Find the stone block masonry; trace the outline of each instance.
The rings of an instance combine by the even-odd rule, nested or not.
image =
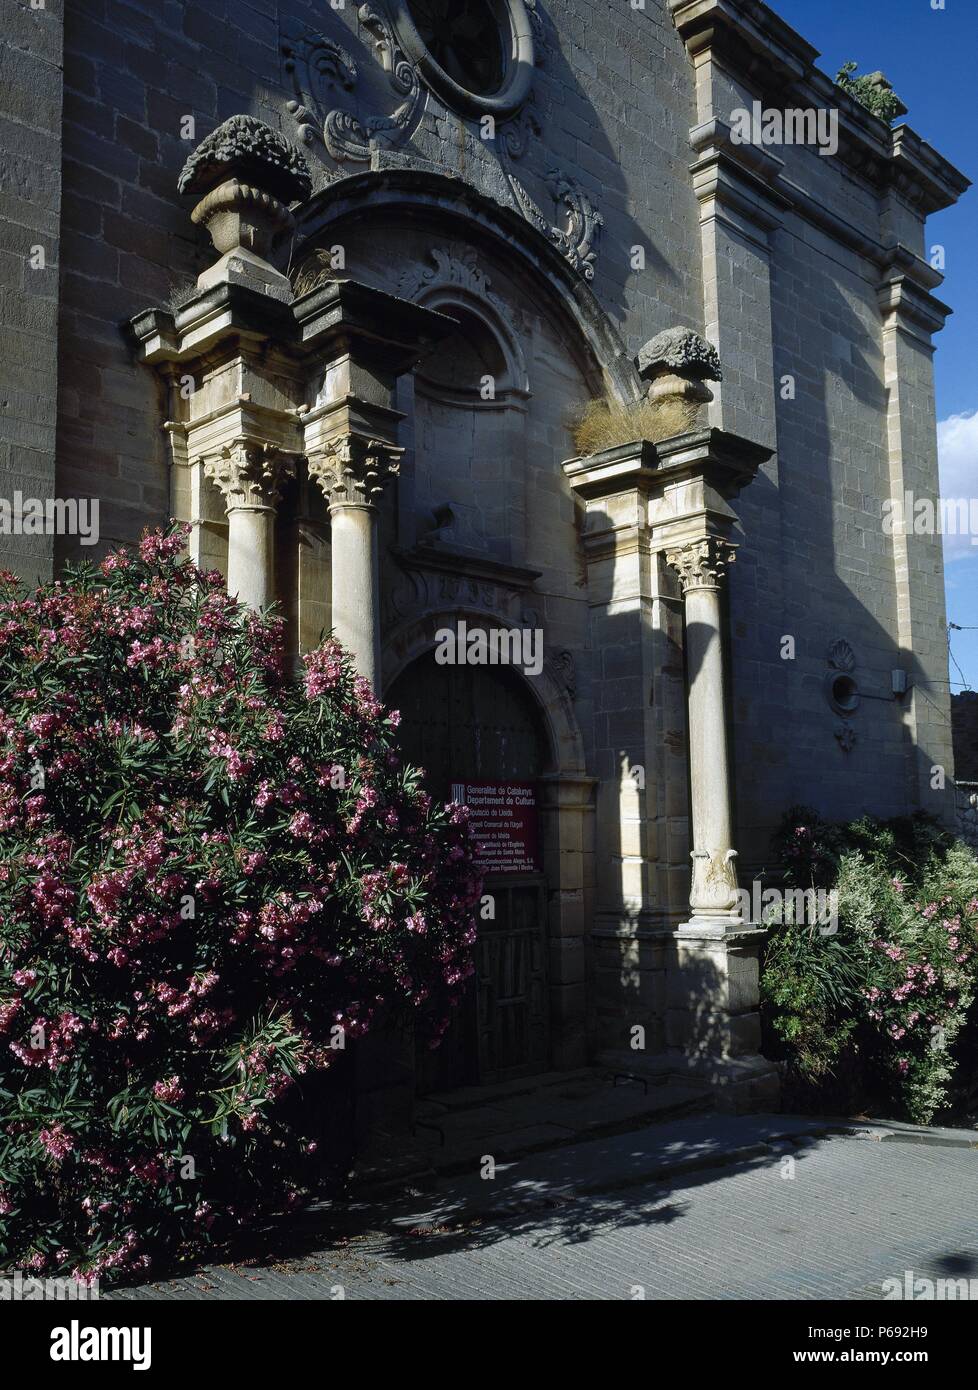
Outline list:
[[[50,0],[42,10],[14,0],[2,0],[0,38],[0,337],[4,347],[0,363],[0,497],[10,499],[18,489],[26,497],[45,500],[55,493],[56,406],[58,391],[58,329],[61,192],[62,90],[62,0]],[[46,535],[11,535],[3,541],[3,566],[29,580],[50,577],[53,567],[54,538]]]

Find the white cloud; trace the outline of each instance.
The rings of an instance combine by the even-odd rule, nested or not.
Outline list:
[[[941,496],[946,499],[969,499],[978,497],[978,411],[968,414],[954,415],[938,423],[938,448]],[[978,545],[972,545],[972,537],[967,535],[944,534],[944,555],[946,564],[956,560],[978,558]]]

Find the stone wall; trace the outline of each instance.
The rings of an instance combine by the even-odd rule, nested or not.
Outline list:
[[[35,9],[23,0],[2,0],[0,40],[0,390],[0,497],[12,502],[17,491],[25,498],[45,500],[55,495],[55,429],[58,388],[58,301],[62,123],[62,25],[60,0],[52,0],[42,9]],[[30,580],[51,577],[54,545],[50,537],[13,535],[3,538],[2,566]]]
[[[973,848],[978,850],[978,782],[956,782],[956,830],[961,839]]]

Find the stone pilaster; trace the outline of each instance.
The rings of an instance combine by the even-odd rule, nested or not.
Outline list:
[[[891,533],[900,661],[908,675],[909,694],[903,700],[902,716],[908,737],[908,799],[911,805],[942,817],[949,826],[954,824],[951,733],[942,534],[912,534],[915,502],[926,498],[940,512],[932,334],[942,328],[950,309],[931,293],[943,278],[924,261],[901,246],[893,252],[878,290],[882,322],[883,368],[887,403],[886,434],[893,526]],[[944,769],[944,780],[934,777],[935,767]]]

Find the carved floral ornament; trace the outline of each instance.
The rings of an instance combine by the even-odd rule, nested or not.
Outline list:
[[[308,457],[308,475],[318,483],[331,508],[347,506],[372,507],[376,505],[389,481],[398,475],[404,450],[386,442],[354,435],[348,435],[327,443],[323,450]]]
[[[666,562],[678,573],[684,594],[695,589],[716,589],[720,587],[729,567],[736,559],[736,545],[720,537],[710,536],[692,542],[675,550],[667,551]]]
[[[320,140],[333,161],[373,164],[376,153],[402,145],[419,124],[429,88],[452,108],[476,120],[491,115],[499,124],[494,146],[513,207],[535,226],[585,279],[594,279],[598,237],[605,221],[579,182],[555,167],[546,175],[546,187],[560,213],[556,223],[547,218],[512,167],[542,130],[530,100],[534,64],[544,51],[542,20],[535,0],[467,0],[494,13],[505,11],[511,35],[502,44],[511,50],[505,81],[494,97],[466,91],[440,67],[420,35],[417,19],[427,15],[433,24],[444,9],[444,24],[450,27],[460,0],[378,0],[358,7],[358,23],[370,35],[374,54],[387,76],[397,106],[390,114],[362,115],[336,103],[357,89],[361,74],[355,60],[338,41],[308,29],[283,39],[282,48],[295,95],[286,106],[296,124],[298,137],[307,146]],[[410,152],[400,156],[410,164]]]
[[[241,438],[224,447],[218,456],[203,459],[205,475],[213,481],[225,497],[228,510],[241,509],[271,509],[278,503],[284,484],[296,475],[296,457],[266,442]]]

